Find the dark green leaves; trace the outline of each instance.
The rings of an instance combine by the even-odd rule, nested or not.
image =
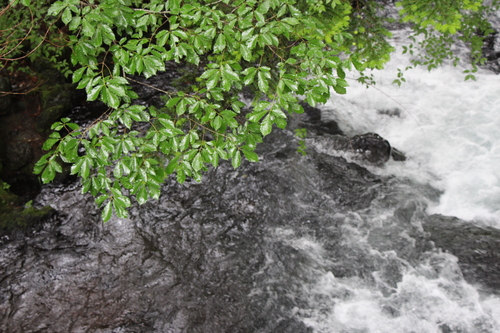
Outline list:
[[[102,218],[107,222],[113,214],[124,219],[133,197],[140,204],[159,197],[162,181],[171,174],[180,184],[189,178],[200,181],[202,172],[226,159],[236,168],[240,166],[243,158],[253,162],[259,161],[254,147],[275,128],[286,128],[288,112],[303,112],[300,100],[314,106],[328,100],[332,91],[343,95],[347,89],[346,72],[353,69],[382,68],[393,49],[386,39],[390,37],[383,19],[375,18],[374,1],[367,1],[364,6],[352,6],[353,1],[282,1],[274,0],[228,1],[146,1],[110,0],[86,3],[75,0],[57,0],[45,12],[69,27],[69,33],[63,38],[70,45],[73,81],[79,89],[85,89],[89,101],[99,100],[110,108],[101,117],[84,129],[64,118],[52,126],[53,132],[42,146],[47,152],[35,166],[35,172],[41,176],[43,182],[49,182],[68,162],[71,173],[82,178],[83,190],[97,196],[96,204],[103,209]],[[402,15],[425,31],[427,47],[436,56],[413,62],[433,68],[443,61],[444,45],[450,45],[450,35],[462,25],[468,27],[474,59],[481,59],[481,40],[476,30],[488,31],[488,26],[476,20],[464,22],[465,12],[480,11],[480,1],[445,1],[453,6],[429,5],[429,1],[401,0]],[[173,67],[173,62],[191,65],[175,80],[175,88],[156,86],[154,76]],[[164,104],[148,108],[134,100],[138,97],[130,82],[164,96]],[[246,105],[237,100],[249,89],[254,98]],[[474,79],[473,69],[465,72],[467,81]],[[415,56],[411,43],[405,51]],[[432,35],[437,31],[446,32],[438,38]],[[398,75],[398,83],[404,82],[404,78]],[[305,146],[300,146],[301,153],[305,153]],[[30,0],[20,0],[25,6]],[[434,33],[426,28],[434,26]]]

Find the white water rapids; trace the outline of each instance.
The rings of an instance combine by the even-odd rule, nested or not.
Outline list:
[[[406,162],[389,161],[383,168],[369,168],[373,173],[411,179],[420,184],[428,184],[442,192],[437,202],[425,201],[427,213],[453,216],[480,225],[500,228],[500,76],[482,68],[476,75],[477,81],[464,81],[463,68],[446,65],[430,72],[423,68],[412,69],[405,74],[406,83],[400,86],[391,83],[397,77],[397,69],[409,65],[408,55],[402,55],[400,49],[383,71],[374,72],[377,86],[369,88],[353,80],[345,96],[334,95],[323,111],[323,118],[335,119],[348,136],[372,132],[379,134],[408,156]],[[462,279],[456,256],[446,253],[439,253],[418,264],[406,266],[393,293],[385,296],[380,289],[356,278],[340,279],[326,270],[314,272],[320,277],[316,285],[304,287],[314,309],[297,309],[298,315],[318,333],[389,333],[500,332],[500,300],[497,296],[481,295],[480,287],[470,285]],[[380,251],[368,244],[367,236],[357,227],[363,223],[379,224],[384,229],[392,212],[372,208],[367,211],[355,213],[359,223],[352,223],[349,217],[343,217],[353,228],[345,247],[365,246],[373,255],[374,260],[394,260],[404,266],[404,262],[392,250]],[[280,235],[294,244],[295,248],[304,249],[319,266],[325,265],[325,257],[321,245],[309,238],[294,238],[279,231]],[[401,192],[400,197],[403,202],[406,194]],[[382,273],[374,272],[375,280]]]
[[[335,111],[327,115],[338,120],[343,130],[352,135],[368,132],[376,132],[406,154],[409,159],[402,167],[399,163],[390,163],[382,173],[413,176],[443,191],[439,202],[432,205],[427,212],[453,216],[500,228],[500,76],[482,68],[475,75],[478,81],[464,80],[463,68],[447,65],[429,72],[422,66],[405,73],[406,82],[399,87],[391,82],[396,78],[398,68],[404,68],[409,65],[409,56],[401,54],[399,49],[384,70],[373,73],[377,83],[375,87],[368,89],[352,79],[346,96],[336,95],[326,107]]]

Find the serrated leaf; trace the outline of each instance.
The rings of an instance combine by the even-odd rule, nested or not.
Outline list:
[[[51,5],[47,12],[47,15],[54,15],[54,16],[60,13],[67,5],[64,3],[60,1],[57,1]]]
[[[346,94],[346,92],[347,92],[345,87],[341,87],[341,86],[336,85],[332,87],[334,88],[334,90],[339,94]]]
[[[141,205],[147,202],[148,198],[147,190],[145,184],[143,183],[141,183],[139,187],[139,189],[136,195],[137,200],[140,205]]]
[[[105,222],[109,221],[112,215],[112,203],[113,202],[109,201],[108,202],[105,206],[103,210],[101,215],[103,222]]]
[[[251,52],[246,45],[242,44],[240,46],[240,51],[243,58],[245,60],[249,62],[252,60],[253,56]]]
[[[64,10],[61,18],[64,23],[64,24],[68,24],[71,21],[72,17],[71,11],[69,7],[65,7],[67,8]]]
[[[170,32],[166,30],[162,30],[164,31],[160,31],[156,36],[157,40],[157,45],[160,46],[164,46],[167,42],[170,36]]]
[[[112,92],[110,88],[106,87],[102,92],[102,99],[105,103],[114,108],[118,108],[120,104],[120,99],[117,95]]]
[[[34,171],[32,171],[36,174],[40,174],[44,169],[48,163],[47,159],[49,156],[49,154],[45,154],[47,155],[43,155],[36,163],[34,167]]]
[[[85,67],[82,67],[73,72],[72,81],[72,83],[75,83],[81,80],[83,74],[86,69]]]
[[[125,88],[122,86],[114,83],[108,82],[107,85],[107,87],[111,93],[112,92],[114,95],[121,96],[119,97],[127,95],[126,94]]]
[[[200,152],[198,152],[193,159],[191,165],[192,163],[192,166],[195,171],[199,171],[203,166],[203,160],[202,156]]]
[[[260,90],[265,93],[267,92],[269,88],[269,84],[263,72],[259,70],[258,75],[258,84],[259,90]]]
[[[95,30],[95,26],[91,23],[85,18],[83,19],[82,30],[83,34],[88,37],[92,37],[94,34]]]
[[[250,147],[246,146],[244,147],[242,147],[242,149],[243,153],[248,160],[252,162],[258,162],[259,159],[258,156]]]
[[[52,138],[48,138],[44,143],[42,147],[43,150],[50,150],[54,144],[58,142],[61,139]]]
[[[220,79],[220,74],[218,70],[214,75],[209,78],[208,79],[206,85],[207,89],[210,90],[214,88],[217,84]]]
[[[43,172],[41,178],[42,178],[42,182],[46,184],[47,183],[51,182],[55,177],[55,170],[51,160],[49,162]]]
[[[281,20],[281,21],[286,23],[290,25],[296,25],[300,22],[295,18],[291,17],[288,17]]]
[[[214,52],[217,53],[221,52],[226,46],[226,40],[225,35],[221,33],[217,38],[215,43],[214,46]]]
[[[272,125],[271,116],[272,115],[268,114],[261,123],[260,130],[263,136],[265,136],[269,134],[272,130]]]
[[[79,16],[74,16],[72,19],[71,23],[69,25],[69,29],[71,30],[75,30],[79,28],[80,27],[82,18]]]
[[[90,91],[87,96],[87,100],[89,101],[93,101],[96,100],[99,95],[100,92],[103,86],[101,85],[95,85]]]
[[[249,114],[249,116],[247,116],[251,122],[257,122],[268,113],[268,110],[262,110],[260,111],[255,111]]]
[[[241,164],[241,154],[239,150],[235,150],[235,152],[233,156],[232,157],[231,163],[234,169],[238,168]]]
[[[222,125],[222,118],[219,116],[217,116],[213,119],[212,124],[213,128],[216,130],[218,130]]]

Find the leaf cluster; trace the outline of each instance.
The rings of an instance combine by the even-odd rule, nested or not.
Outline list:
[[[50,7],[50,2],[43,0],[17,0],[9,3],[5,7],[0,10],[0,60],[3,64],[3,68],[10,72],[17,71],[21,71],[32,74],[31,64],[47,60],[57,69],[66,75],[72,74],[69,65],[64,56],[65,48],[67,44],[66,35],[57,24],[57,18],[48,16],[48,11]]]
[[[361,7],[357,1],[331,0],[224,0],[218,1],[192,0],[103,0],[99,1],[59,0],[50,5],[46,15],[58,18],[68,29],[68,44],[71,49],[72,81],[81,89],[85,89],[89,100],[100,100],[109,106],[109,111],[86,128],[81,128],[66,118],[53,125],[53,132],[43,147],[49,151],[36,165],[35,172],[41,176],[43,182],[50,182],[62,169],[61,162],[71,164],[71,173],[82,177],[83,191],[92,193],[103,210],[102,217],[107,222],[115,212],[118,217],[127,217],[132,197],[141,204],[152,198],[159,198],[162,181],[172,175],[182,184],[188,177],[198,181],[209,167],[217,167],[221,160],[229,160],[234,168],[240,166],[243,158],[255,163],[259,158],[255,148],[275,127],[285,128],[290,114],[303,112],[300,101],[304,100],[312,106],[326,102],[333,93],[345,94],[347,86],[346,72],[350,70],[381,69],[388,60],[393,49],[387,40],[391,36],[379,14],[380,6],[377,1],[364,1]],[[445,37],[463,26],[462,10],[474,12],[479,5],[477,1],[461,0],[447,11],[443,11],[450,1],[402,0],[401,13],[406,21],[412,21],[421,32],[431,26]],[[200,74],[189,88],[181,91],[164,91],[165,105],[160,108],[133,104],[138,97],[131,84],[138,75],[148,78],[166,70],[166,62],[178,62],[197,67]],[[243,90],[252,90],[255,96],[248,112],[239,98]],[[438,64],[442,49],[430,55]],[[432,43],[433,34],[428,33],[427,42]],[[306,132],[296,133],[303,140]],[[429,14],[426,19],[419,11]],[[301,151],[306,152],[302,140]]]

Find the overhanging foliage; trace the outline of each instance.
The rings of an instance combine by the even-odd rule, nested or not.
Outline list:
[[[188,176],[199,181],[204,171],[211,166],[217,167],[221,159],[230,161],[236,169],[244,158],[254,162],[259,160],[254,148],[276,127],[284,129],[287,124],[287,114],[304,112],[298,101],[303,99],[312,106],[328,101],[332,92],[345,94],[347,85],[345,72],[349,70],[382,69],[394,50],[386,40],[391,36],[385,25],[389,19],[379,15],[384,3],[380,1],[342,0],[238,0],[234,1],[128,0],[110,0],[94,1],[65,0],[54,2],[47,11],[48,15],[61,20],[68,30],[68,44],[71,49],[72,77],[79,89],[85,89],[89,100],[100,100],[109,106],[108,112],[86,128],[81,128],[66,118],[52,125],[53,132],[43,147],[49,151],[37,164],[35,170],[45,183],[54,179],[56,173],[62,171],[61,160],[72,165],[71,173],[82,177],[83,191],[95,195],[97,204],[103,207],[102,219],[107,222],[114,212],[120,217],[126,217],[131,195],[141,204],[152,198],[159,198],[162,181],[172,173],[181,184]],[[454,40],[455,33],[470,42],[478,35],[470,33],[472,28],[488,33],[484,13],[491,9],[478,0],[404,0],[399,3],[402,19],[413,24],[416,33],[425,34],[424,43],[432,43],[435,38]],[[164,70],[166,61],[182,62],[198,67],[201,71],[195,83],[183,91],[163,91],[166,105],[160,109],[133,104],[137,96],[131,86],[132,76],[151,77]],[[427,60],[415,60],[415,64],[438,65],[449,52],[449,43],[426,55]],[[250,112],[242,113],[243,103],[238,99],[243,89],[251,89],[255,95]],[[148,126],[146,132],[136,130],[139,122]],[[482,58],[476,53],[473,62],[474,67]],[[21,0],[22,5],[30,7],[30,0]]]

